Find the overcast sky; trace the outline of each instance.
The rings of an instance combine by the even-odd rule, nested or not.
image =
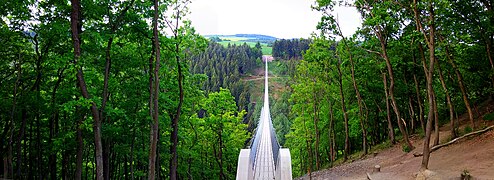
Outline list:
[[[320,13],[312,10],[311,5],[315,2],[312,0],[192,0],[190,7],[191,13],[189,17],[198,33],[205,35],[221,34],[221,35],[244,34],[260,34],[274,36],[278,38],[308,38],[312,32],[316,32],[316,26],[321,17]],[[360,24],[360,17],[356,10],[351,8],[337,8],[335,13],[337,13],[339,18],[341,28],[346,36],[353,34]]]

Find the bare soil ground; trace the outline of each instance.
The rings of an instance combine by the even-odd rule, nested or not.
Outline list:
[[[468,171],[474,179],[490,179],[494,180],[494,132],[492,130],[481,135],[464,139],[459,142],[440,149],[432,153],[429,162],[429,174],[428,179],[460,179],[461,175],[464,170]],[[312,173],[311,178],[306,175],[298,179],[367,179],[367,173],[371,174],[372,179],[417,179],[417,175],[422,161],[422,157],[413,157],[414,152],[422,152],[423,148],[423,139],[416,136],[411,137],[415,149],[408,153],[402,151],[401,145],[397,144],[374,155],[368,155],[362,159],[351,162],[332,168]],[[479,116],[476,120],[477,126],[484,127],[492,125],[494,122],[490,121],[485,121],[482,119],[483,115],[494,111],[494,102],[486,103],[477,110]],[[449,141],[449,124],[445,124],[440,130],[440,143]],[[469,123],[463,115],[460,119],[460,132]],[[372,170],[375,165],[381,165],[381,172],[372,174]],[[431,142],[434,138],[435,137],[431,137]]]

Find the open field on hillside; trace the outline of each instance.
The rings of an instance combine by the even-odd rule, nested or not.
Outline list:
[[[217,42],[225,47],[229,45],[227,44],[234,45],[242,45],[245,43],[250,46],[253,47],[257,44],[258,40],[254,38],[245,37],[229,36],[217,36],[223,41]],[[264,55],[271,55],[272,53],[272,47],[269,47],[267,43],[259,41],[262,47],[263,56]]]

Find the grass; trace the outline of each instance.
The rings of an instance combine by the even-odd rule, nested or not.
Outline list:
[[[266,44],[262,43],[261,46],[262,44],[262,51],[263,55],[271,55],[272,53],[272,47],[268,47]]]
[[[238,37],[219,37],[222,39],[228,41],[223,41],[219,42],[217,42],[227,48],[228,44],[233,45],[242,45],[245,43],[251,47],[256,47],[254,46],[258,43],[256,42],[244,41],[247,40],[248,40],[248,38]],[[272,53],[272,47],[268,47],[266,43],[261,43],[262,51],[263,55],[271,55]]]

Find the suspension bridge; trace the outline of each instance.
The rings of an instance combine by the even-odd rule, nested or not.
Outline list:
[[[291,159],[289,149],[281,147],[278,142],[272,122],[269,107],[268,73],[268,60],[265,58],[265,75],[264,102],[257,128],[250,143],[250,149],[242,149],[239,154],[236,179],[239,180],[270,180],[274,179],[279,180],[292,180]]]

